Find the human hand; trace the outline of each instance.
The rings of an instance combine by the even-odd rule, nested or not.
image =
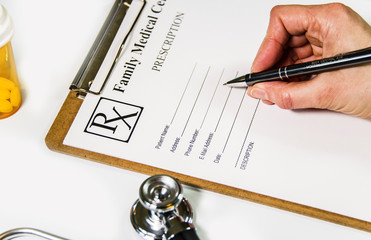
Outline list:
[[[306,6],[299,5],[277,6],[272,9],[267,33],[263,41],[252,66],[252,71],[257,72],[265,70],[274,66],[282,66],[325,58],[371,46],[371,26],[356,13],[348,7],[338,3]],[[279,81],[260,83],[248,88],[248,96],[261,99],[265,104],[276,104],[283,109],[295,109],[312,108],[327,109],[337,111],[371,120],[371,63],[361,66],[323,73],[305,81],[298,79],[288,82]]]

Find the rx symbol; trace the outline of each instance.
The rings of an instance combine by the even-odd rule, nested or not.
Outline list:
[[[107,117],[104,113],[100,113],[96,114],[91,123],[90,127],[95,126],[93,127],[98,127],[110,130],[111,130],[114,134],[116,130],[118,126],[117,124],[115,127],[114,127],[107,125],[109,124],[117,121],[122,120],[128,128],[130,131],[132,127],[125,119],[132,117],[136,117],[138,114],[138,112],[126,115],[122,115],[117,111],[115,107],[113,107],[113,111],[117,114],[118,117],[107,119]],[[96,121],[98,117],[103,117],[104,121],[104,123],[103,124]]]
[[[110,121],[115,121],[121,119],[126,125],[129,129],[130,131],[132,127],[130,126],[132,125],[127,124],[129,123],[124,120],[127,118],[132,117],[136,117],[138,113],[138,112],[130,114],[123,116],[121,116],[115,108],[116,107],[113,107],[113,111],[118,115],[118,118],[115,118]]]
[[[106,98],[102,97],[99,100],[85,128],[84,132],[120,141],[124,142],[128,142],[136,126],[141,114],[143,110],[143,107],[127,103],[121,102]]]

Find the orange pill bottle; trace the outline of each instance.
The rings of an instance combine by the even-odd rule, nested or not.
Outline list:
[[[12,115],[20,108],[22,101],[21,92],[16,70],[15,63],[10,40],[11,40],[14,31],[12,22],[4,7],[0,3],[0,119],[8,117]]]

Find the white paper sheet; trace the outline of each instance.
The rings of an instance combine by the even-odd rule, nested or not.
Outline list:
[[[165,169],[310,206],[365,220],[371,222],[371,153],[369,149],[371,136],[371,122],[333,112],[316,110],[289,111],[266,105],[248,97],[244,88],[231,88],[221,84],[235,77],[249,72],[250,66],[266,30],[271,7],[275,5],[275,1],[265,1],[253,6],[247,1],[181,1],[148,1],[126,45],[123,53],[101,95],[87,95],[64,142],[69,145]],[[371,6],[371,2],[359,1],[365,5]]]

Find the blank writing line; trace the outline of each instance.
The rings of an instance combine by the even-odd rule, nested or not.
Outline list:
[[[229,132],[228,136],[223,149],[222,153],[224,153],[225,149],[230,138],[231,133],[234,127],[235,123],[240,111],[241,107],[247,91],[247,87],[246,90],[245,90],[242,98],[239,105],[238,109],[234,118],[234,120]]]
[[[177,107],[172,119],[170,124],[172,124],[175,117],[178,111],[179,107],[183,100],[183,98],[185,94],[186,90],[187,91],[190,81],[191,80],[195,70],[197,63],[195,63],[195,64],[192,71],[187,83],[187,84],[183,92],[180,100]]]
[[[199,98],[201,91],[202,90],[207,77],[210,69],[210,67],[209,67],[203,81],[201,86],[199,90],[196,98],[193,105],[190,113],[187,120],[182,133],[181,135],[182,137],[187,127],[189,121],[192,115],[196,104]]]
[[[221,119],[224,113],[225,108],[229,99],[232,89],[231,87],[229,91],[229,92],[223,107],[222,111],[220,115],[216,126],[214,132],[216,132],[219,125]],[[237,77],[238,73],[238,71],[236,74]]]
[[[248,136],[253,122],[254,121],[257,110],[260,103],[260,99],[259,99],[254,112],[253,116],[247,131],[246,135],[241,148],[240,151],[239,155],[236,162],[235,167],[236,168],[237,166],[242,153],[242,151],[244,147]]]
[[[208,115],[209,110],[214,98],[220,82],[222,77],[224,73],[224,68],[220,76],[217,84],[214,90],[213,96],[212,97],[209,103],[207,110],[205,114],[202,122],[200,128],[201,129],[203,125],[207,115]]]
[[[230,88],[228,95],[223,107],[222,111],[220,115],[216,126],[214,132],[216,132],[219,125],[220,121],[222,117],[226,106],[231,93],[232,88]]]

